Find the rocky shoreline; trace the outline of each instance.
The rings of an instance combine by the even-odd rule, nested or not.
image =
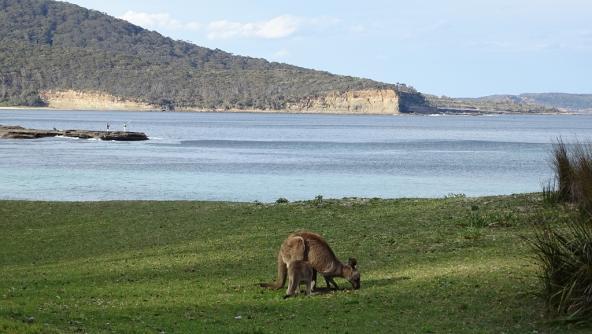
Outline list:
[[[115,131],[103,131],[81,130],[58,130],[56,129],[52,130],[30,129],[19,126],[6,126],[0,125],[0,138],[5,139],[34,139],[59,136],[84,139],[112,140],[115,141],[141,141],[149,139],[145,133],[139,132]]]

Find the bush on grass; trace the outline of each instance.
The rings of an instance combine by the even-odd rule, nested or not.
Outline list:
[[[576,204],[581,210],[589,216],[592,214],[592,143],[576,143],[570,148],[559,138],[553,148],[552,157],[555,178],[554,182],[550,182],[543,190],[544,199],[548,201],[567,202]]]
[[[543,297],[547,305],[552,312],[569,320],[582,320],[592,316],[592,221],[582,219],[569,223],[564,228],[552,227],[546,227],[537,232],[533,240],[533,245],[538,261],[542,268]]]
[[[580,215],[576,216],[565,224],[541,225],[531,240],[537,261],[542,269],[541,278],[543,285],[543,296],[549,309],[559,316],[571,321],[588,320],[592,314],[592,153],[591,144],[576,143],[569,149],[562,140],[558,140],[553,149],[552,155],[555,177],[555,181],[542,188],[544,201],[550,202],[554,201],[574,203],[580,211]]]

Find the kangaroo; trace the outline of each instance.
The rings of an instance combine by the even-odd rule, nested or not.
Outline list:
[[[289,282],[284,299],[288,298],[295,295],[299,293],[299,285],[302,283],[306,283],[306,294],[310,295],[315,282],[313,278],[314,269],[312,267],[308,262],[300,260],[296,260],[288,263],[287,268],[287,274]]]
[[[315,233],[307,231],[300,231],[291,234],[285,239],[280,248],[277,258],[277,281],[274,283],[262,283],[261,286],[276,289],[280,289],[284,287],[287,273],[287,264],[296,260],[303,260],[309,262],[313,269],[313,278],[316,286],[316,272],[320,273],[325,277],[326,285],[330,288],[332,284],[337,290],[338,286],[333,279],[335,277],[343,277],[349,281],[354,289],[360,289],[360,274],[356,267],[357,263],[356,259],[350,258],[347,264],[342,263],[336,256],[326,241],[319,235]]]

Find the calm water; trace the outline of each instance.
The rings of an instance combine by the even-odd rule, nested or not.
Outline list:
[[[106,112],[0,110],[0,124],[49,129],[54,128],[105,129],[106,123],[111,121],[112,129],[122,129],[124,122],[128,122],[128,130],[146,132],[152,139],[145,142],[108,142],[62,138],[31,140],[0,140],[0,199],[70,200],[161,199],[255,201],[273,201],[280,196],[291,200],[311,199],[320,194],[327,198],[357,197],[439,197],[451,193],[464,193],[471,196],[539,191],[543,182],[552,176],[548,161],[550,145],[558,135],[567,140],[584,140],[592,136],[592,115],[562,116],[370,116],[256,114]]]

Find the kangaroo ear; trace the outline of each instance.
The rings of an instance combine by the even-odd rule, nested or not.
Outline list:
[[[348,263],[351,267],[355,269],[355,267],[357,264],[357,260],[354,258],[349,258]]]

